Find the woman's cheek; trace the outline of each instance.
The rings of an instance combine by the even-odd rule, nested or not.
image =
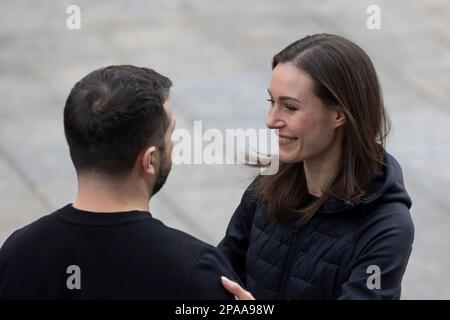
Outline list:
[[[299,137],[306,137],[309,135],[314,134],[314,132],[317,128],[319,122],[315,119],[310,117],[304,117],[298,121],[296,127],[295,134]]]

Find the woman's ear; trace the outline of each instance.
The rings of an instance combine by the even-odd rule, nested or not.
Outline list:
[[[336,107],[333,113],[333,120],[335,124],[335,128],[339,127],[346,123],[346,117],[344,112],[342,108],[338,106],[339,107]]]
[[[145,172],[149,174],[154,175],[156,171],[156,166],[155,168],[156,162],[156,150],[157,150],[155,146],[152,146],[147,148],[144,152],[142,159],[142,166]]]

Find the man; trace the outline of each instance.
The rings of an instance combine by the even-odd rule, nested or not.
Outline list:
[[[149,201],[163,186],[171,169],[172,133],[175,125],[168,97],[172,81],[150,69],[131,66],[110,66],[90,73],[75,85],[66,102],[64,113],[64,130],[78,178],[78,193],[74,202],[14,232],[4,244],[0,252],[0,298],[7,299],[233,299],[232,295],[226,292],[221,284],[220,276],[237,279],[230,265],[215,248],[185,233],[168,227],[153,217],[149,211]]]

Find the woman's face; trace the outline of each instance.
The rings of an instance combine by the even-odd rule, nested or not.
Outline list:
[[[287,163],[294,163],[311,159],[319,160],[329,156],[329,152],[336,143],[337,128],[345,122],[345,118],[338,109],[327,108],[313,92],[313,82],[309,75],[292,64],[288,63],[281,63],[274,68],[269,86],[270,103],[267,124],[267,128],[278,129],[279,141],[279,156],[281,161]]]

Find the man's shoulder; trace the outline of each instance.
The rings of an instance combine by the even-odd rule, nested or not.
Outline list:
[[[170,227],[166,225],[161,221],[157,219],[153,219],[153,228],[157,233],[159,241],[166,246],[171,245],[175,247],[177,251],[181,250],[185,250],[198,253],[202,252],[211,252],[216,250],[213,246],[201,240],[195,236],[178,229]]]
[[[149,256],[163,256],[164,260],[165,272],[171,273],[175,272],[171,267],[176,267],[176,278],[184,284],[183,299],[231,299],[232,297],[223,288],[220,282],[220,276],[225,276],[235,281],[239,281],[228,261],[217,248],[203,241],[192,235],[177,229],[173,228],[167,226],[157,219],[153,219],[152,230],[159,244],[157,248],[153,245],[151,251],[154,253]]]
[[[16,230],[7,238],[2,246],[2,251],[11,246],[22,245],[26,243],[33,243],[40,236],[48,235],[54,229],[57,224],[58,219],[57,214],[58,210],[46,215],[45,215],[26,225]]]

